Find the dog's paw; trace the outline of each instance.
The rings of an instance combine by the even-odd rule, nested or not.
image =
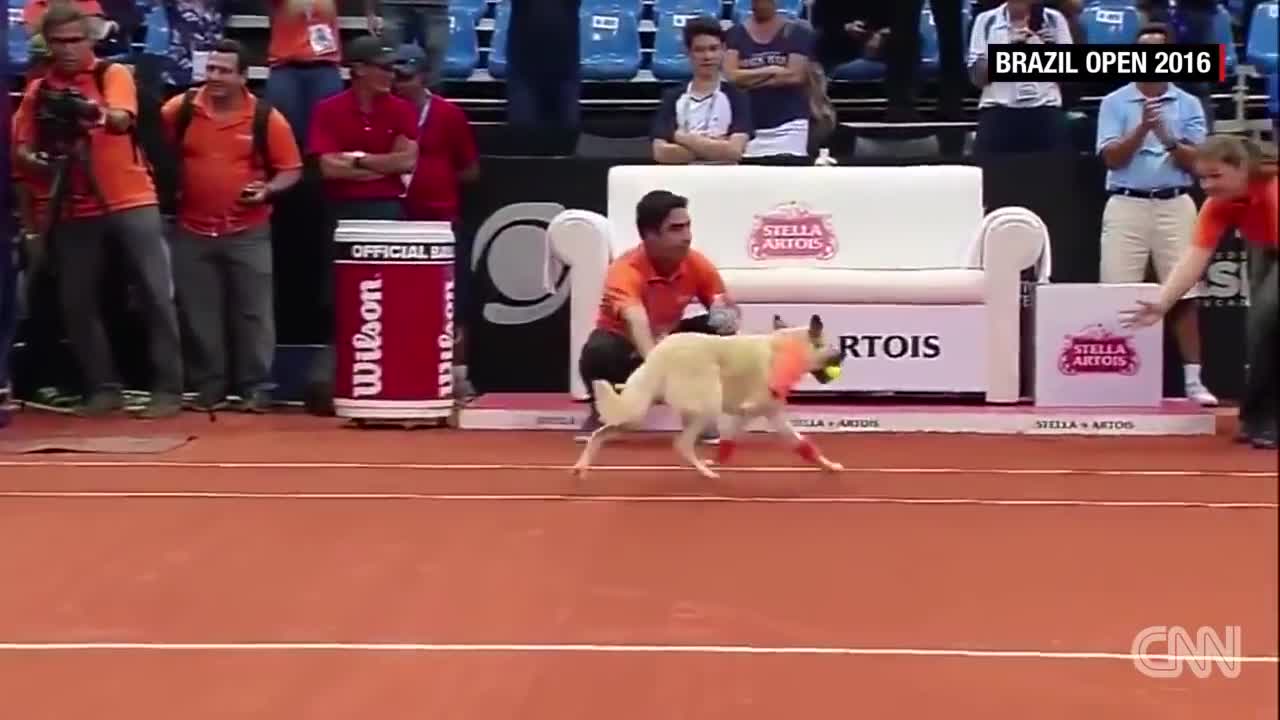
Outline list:
[[[698,468],[697,470],[701,476],[707,479],[712,480],[716,480],[720,478],[719,474],[712,470],[708,466],[703,468]]]
[[[571,467],[571,474],[578,479],[583,479],[587,476],[588,468],[585,464],[578,463]]]
[[[831,461],[828,461],[823,464],[823,469],[828,472],[839,472],[844,470],[843,466],[839,463]]]

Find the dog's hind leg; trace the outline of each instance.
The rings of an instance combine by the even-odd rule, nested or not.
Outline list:
[[[796,454],[808,462],[819,466],[828,471],[835,472],[844,469],[841,465],[826,458],[812,441],[802,436],[790,423],[786,417],[785,410],[780,409],[768,415],[768,420],[772,428],[778,435],[786,440]]]
[[[589,469],[592,465],[596,455],[606,442],[614,435],[622,431],[623,427],[606,425],[594,431],[589,438],[572,470],[573,474],[580,479],[585,478]]]
[[[677,435],[673,445],[678,455],[687,461],[702,476],[709,479],[717,479],[718,475],[696,454],[696,444],[698,439],[717,419],[715,415],[710,416],[686,414],[684,418],[684,427]]]

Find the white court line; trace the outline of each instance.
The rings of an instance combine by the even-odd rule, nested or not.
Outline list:
[[[1277,664],[1277,656],[1204,657],[1192,655],[1139,655],[1131,653],[929,648],[773,647],[739,645],[588,644],[501,644],[306,642],[169,643],[157,642],[0,642],[0,651],[39,652],[130,651],[159,652],[190,651],[213,652],[317,652],[436,653],[605,653],[660,654],[862,656],[993,658],[1067,660],[1177,660],[1205,662],[1219,659],[1228,663]]]
[[[826,496],[795,497],[773,496],[571,494],[486,494],[302,492],[178,491],[72,491],[0,490],[0,498],[61,499],[180,499],[390,501],[475,502],[557,502],[566,501],[628,503],[718,503],[835,505],[840,504],[854,505],[997,506],[1053,507],[1159,508],[1252,509],[1276,509],[1280,504],[1269,502],[1158,501],[1124,500],[878,497]]]
[[[198,468],[232,470],[293,470],[302,469],[325,470],[474,471],[509,471],[570,470],[573,466],[566,464],[529,464],[507,463],[485,464],[463,463],[378,463],[356,462],[285,462],[263,461],[234,462],[190,461],[154,461],[24,460],[0,460],[0,467],[31,468],[68,467],[91,468]],[[1276,471],[1202,470],[1149,470],[1046,468],[970,468],[948,467],[922,468],[888,467],[846,467],[842,472],[848,474],[916,474],[1069,475],[1106,476],[1276,478]],[[764,473],[816,473],[825,471],[815,468],[795,466],[730,466],[716,468],[723,472]],[[601,465],[592,467],[592,472],[618,472],[691,471],[688,467],[677,465]]]

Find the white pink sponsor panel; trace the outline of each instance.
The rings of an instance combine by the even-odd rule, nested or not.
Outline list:
[[[1047,284],[1036,287],[1035,318],[1035,404],[1042,407],[1076,406],[1107,407],[1158,407],[1163,401],[1163,327],[1161,323],[1138,330],[1122,328],[1120,315],[1135,306],[1138,299],[1153,300],[1158,296],[1158,286],[1151,284],[1100,285],[1092,284]]]

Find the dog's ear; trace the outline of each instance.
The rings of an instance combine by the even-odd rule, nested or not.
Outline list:
[[[810,319],[809,328],[810,335],[815,338],[819,338],[823,335],[824,325],[819,315],[813,314]]]
[[[778,316],[776,313],[773,317],[773,330],[779,330],[784,329],[786,326],[779,314]]]

